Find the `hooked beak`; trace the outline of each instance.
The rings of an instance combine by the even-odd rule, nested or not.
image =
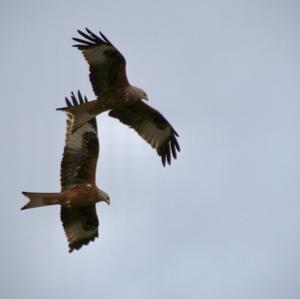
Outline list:
[[[145,95],[143,99],[143,100],[148,101],[149,101],[149,99],[147,95]]]
[[[108,195],[104,200],[104,202],[108,203],[106,204],[109,205],[110,205],[110,198]]]

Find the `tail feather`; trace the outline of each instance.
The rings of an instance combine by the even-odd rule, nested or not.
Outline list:
[[[51,205],[60,204],[60,203],[62,199],[61,193],[39,193],[27,192],[23,192],[21,193],[29,199],[29,202],[24,206],[20,209],[23,210],[33,208],[46,206]]]
[[[99,107],[98,100],[93,101],[79,104],[79,105],[65,107],[61,108],[57,108],[56,110],[66,112],[73,123],[73,127],[72,134],[76,131],[83,125],[89,121],[100,113],[106,110],[105,108]]]

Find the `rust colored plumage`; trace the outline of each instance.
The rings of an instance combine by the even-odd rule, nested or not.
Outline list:
[[[39,193],[23,192],[24,195],[29,198],[29,202],[21,210],[50,205],[61,205],[61,220],[68,240],[70,252],[83,246],[94,240],[98,235],[98,229],[99,223],[96,211],[96,203],[102,201],[110,203],[109,196],[103,191],[96,186],[96,179],[95,181],[97,163],[99,152],[99,146],[96,119],[92,118],[82,126],[73,134],[73,127],[74,123],[72,114],[68,114],[66,138],[61,166],[61,192],[57,193]],[[88,103],[86,97],[84,99],[78,90],[78,100],[72,92],[71,97],[71,101],[66,97],[66,102],[68,107],[74,107],[84,103]]]
[[[162,160],[163,165],[171,164],[171,158],[177,159],[177,152],[181,151],[176,137],[180,136],[162,114],[145,103],[143,100],[148,100],[147,94],[141,89],[129,84],[126,73],[126,60],[119,50],[100,32],[99,36],[86,28],[86,32],[78,31],[82,38],[72,38],[78,43],[73,46],[78,48],[82,53],[89,65],[89,75],[92,86],[97,98],[96,100],[76,106],[72,106],[56,109],[72,114],[74,118],[73,132],[75,132],[84,124],[97,115],[105,111],[110,111],[109,115],[120,120],[123,123],[133,129],[147,142],[155,149]]]

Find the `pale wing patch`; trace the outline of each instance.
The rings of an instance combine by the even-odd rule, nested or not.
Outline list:
[[[91,66],[96,65],[107,63],[108,58],[107,57],[105,54],[106,51],[112,49],[112,47],[108,45],[102,44],[102,45],[91,48],[87,48],[81,49],[82,52],[84,56],[87,61]]]
[[[97,136],[97,132],[91,123],[87,123],[79,128],[78,130],[73,133],[72,134],[73,129],[74,119],[72,115],[68,113],[67,128],[66,141],[66,145],[75,150],[81,150],[82,148],[83,139],[83,135],[89,132],[91,132]]]
[[[171,132],[171,128],[167,127],[163,130],[159,129],[152,123],[148,121],[145,121],[138,129],[139,134],[143,137],[150,143],[152,147],[156,149],[157,148],[164,142],[168,139],[170,138]]]

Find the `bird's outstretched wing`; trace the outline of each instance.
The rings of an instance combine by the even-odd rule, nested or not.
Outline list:
[[[87,28],[86,29],[86,33],[79,30],[78,31],[82,38],[74,38],[72,39],[78,43],[72,46],[79,48],[80,49],[89,65],[90,73],[90,80],[95,93],[101,100],[101,96],[111,89],[126,87],[129,84],[126,73],[126,61],[124,57],[100,31],[98,36]]]
[[[78,207],[73,207],[69,208],[61,207],[61,219],[64,229],[69,245],[69,252],[72,252],[74,249],[79,250],[83,245],[87,245],[90,241],[94,241],[98,236],[98,229],[99,223],[98,218],[96,212],[96,208],[95,204],[93,205],[84,206]]]
[[[132,128],[157,151],[158,155],[161,156],[163,167],[166,163],[171,164],[171,158],[177,159],[177,152],[180,151],[180,147],[176,137],[179,136],[171,125],[162,114],[145,103],[140,101],[118,109],[114,109],[109,112],[109,116],[119,119],[123,123]]]
[[[61,163],[61,186],[63,191],[78,183],[87,182],[95,183],[96,168],[99,152],[99,145],[96,120],[94,117],[82,126],[73,134],[73,125],[74,123],[72,114],[68,113],[66,138],[62,162]],[[87,98],[82,96],[78,90],[77,100],[73,92],[71,94],[71,101],[67,98],[65,99],[68,107],[79,105],[81,103],[87,102]]]

